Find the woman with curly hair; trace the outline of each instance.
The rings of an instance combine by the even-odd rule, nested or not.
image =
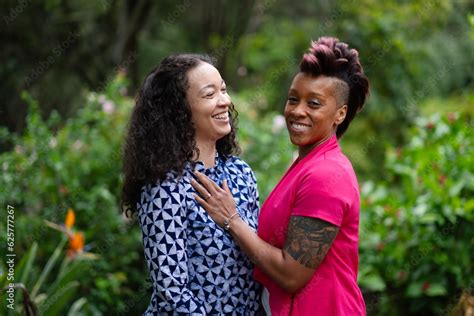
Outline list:
[[[235,139],[237,114],[227,92],[225,83],[209,57],[201,55],[181,54],[167,57],[145,79],[132,113],[124,151],[124,171],[125,177],[122,198],[122,207],[129,214],[137,213],[143,236],[144,251],[153,288],[150,304],[144,315],[183,314],[204,315],[211,314],[252,315],[258,312],[260,288],[252,276],[254,266],[226,230],[218,226],[193,198],[193,172],[200,171],[216,183],[232,189],[237,214],[248,226],[250,230],[256,231],[259,209],[256,182],[253,172],[245,162],[235,156],[240,151]]]
[[[258,235],[241,219],[237,217],[229,224],[235,209],[233,198],[226,187],[220,188],[202,174],[197,175],[202,185],[194,184],[201,196],[195,197],[206,209],[214,220],[222,226],[227,226],[234,239],[256,264],[255,277],[265,288],[262,300],[269,314],[274,315],[365,315],[365,304],[357,283],[358,265],[358,238],[360,198],[357,180],[350,162],[342,152],[338,143],[354,117],[363,107],[370,86],[358,58],[358,52],[336,38],[324,37],[312,43],[308,53],[303,56],[299,71],[294,78],[289,90],[284,114],[291,141],[298,147],[299,156],[291,166],[263,204],[259,220]]]

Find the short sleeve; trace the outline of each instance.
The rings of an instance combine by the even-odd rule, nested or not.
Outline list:
[[[349,173],[335,162],[323,161],[317,168],[313,169],[303,177],[297,187],[294,205],[292,211],[292,216],[303,216],[319,218],[339,227],[341,226],[346,211],[350,209],[354,197],[355,191],[350,179]]]

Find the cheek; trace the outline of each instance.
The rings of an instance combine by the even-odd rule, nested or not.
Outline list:
[[[287,119],[290,113],[289,107],[285,104],[283,115],[284,115],[285,119]]]

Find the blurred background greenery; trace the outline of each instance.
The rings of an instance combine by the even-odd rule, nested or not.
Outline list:
[[[244,158],[256,172],[262,202],[295,156],[281,114],[288,86],[297,69],[298,61],[312,39],[325,35],[335,36],[357,48],[371,84],[371,94],[365,109],[352,124],[341,145],[357,171],[362,193],[359,283],[363,291],[369,315],[446,315],[454,308],[463,293],[472,295],[474,290],[474,159],[473,147],[474,75],[474,3],[469,0],[404,0],[280,1],[273,0],[216,1],[161,1],[105,0],[99,1],[2,1],[2,29],[0,104],[1,232],[0,247],[2,251],[0,289],[8,289],[7,206],[14,208],[15,254],[15,282],[19,284],[15,290],[15,312],[7,308],[9,292],[0,293],[0,311],[8,315],[23,314],[29,307],[44,315],[139,315],[146,309],[151,293],[139,230],[135,220],[126,220],[120,213],[118,205],[121,182],[121,147],[134,96],[144,76],[168,54],[179,52],[203,52],[215,56],[239,113],[239,135]],[[74,213],[74,220],[65,220],[68,208]]]

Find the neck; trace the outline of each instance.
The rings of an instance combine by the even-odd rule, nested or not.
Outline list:
[[[298,156],[298,160],[300,160],[304,158],[306,156],[313,150],[317,147],[324,143],[334,135],[335,134],[331,134],[329,135],[320,141],[310,146],[303,146],[299,147],[298,151],[299,155]]]
[[[199,154],[195,159],[195,160],[199,160],[203,162],[205,167],[205,168],[209,168],[214,167],[215,163],[216,148],[215,143],[216,142],[200,142],[198,140],[196,146],[199,150]]]

